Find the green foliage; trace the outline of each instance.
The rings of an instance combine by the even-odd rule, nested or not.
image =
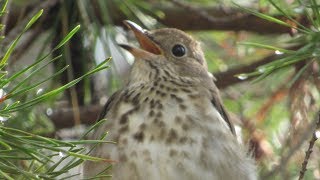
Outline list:
[[[262,162],[260,166],[261,170],[260,174],[266,179],[296,179],[300,172],[304,153],[299,153],[305,143],[301,142],[301,149],[295,146],[301,139],[307,142],[309,137],[305,135],[309,130],[303,131],[306,124],[313,123],[308,120],[314,113],[314,109],[309,109],[305,106],[312,106],[302,100],[301,97],[314,97],[313,95],[298,94],[295,92],[311,92],[310,88],[314,88],[313,79],[308,73],[312,64],[319,63],[320,55],[319,51],[320,41],[319,25],[320,19],[319,13],[320,7],[315,0],[302,1],[298,0],[287,5],[284,1],[267,0],[266,4],[272,8],[272,13],[261,12],[248,8],[237,6],[245,11],[271,22],[286,26],[291,29],[291,37],[287,37],[285,44],[289,49],[276,46],[277,41],[271,41],[269,44],[259,43],[259,41],[238,43],[243,46],[259,49],[264,49],[275,53],[279,58],[271,62],[258,67],[254,72],[248,73],[238,74],[237,77],[244,80],[250,77],[256,77],[250,87],[256,91],[261,87],[268,89],[272,86],[277,86],[278,90],[285,89],[289,89],[286,93],[289,97],[279,102],[273,102],[269,106],[267,116],[263,122],[254,121],[257,125],[264,133],[273,150],[272,158],[280,158],[279,164],[274,167],[270,167],[270,161],[266,160]],[[255,98],[245,98],[247,102],[250,99],[250,103],[254,103],[258,108],[245,115],[245,117],[250,117],[254,120],[261,112],[270,99],[276,101],[277,92],[274,92],[272,98],[267,92],[267,100],[263,100],[261,105]],[[317,176],[310,172],[317,172],[317,167],[310,166],[304,177],[306,179],[313,179]],[[300,118],[302,119],[299,125],[295,124],[295,115],[303,111],[306,113],[306,118]],[[307,17],[306,23],[302,24],[297,20],[300,16]],[[318,164],[318,158],[310,159],[310,164]],[[314,92],[315,97],[319,96],[319,89]],[[314,108],[319,108],[319,102],[315,102]],[[283,160],[287,155],[289,160],[285,162]],[[317,146],[315,152],[319,151]],[[250,94],[251,90],[245,94]],[[279,20],[277,17],[283,17]],[[296,86],[302,84],[305,86]],[[296,153],[290,154],[291,151]],[[299,12],[295,12],[296,8]],[[278,94],[284,93],[280,91]]]
[[[110,58],[106,59],[88,72],[64,85],[48,91],[35,97],[27,96],[27,93],[30,93],[42,84],[59,75],[69,67],[67,66],[63,67],[55,73],[31,83],[30,80],[38,74],[42,70],[50,64],[58,60],[62,55],[50,59],[50,55],[68,42],[79,29],[81,25],[78,25],[65,36],[52,51],[41,57],[35,60],[35,62],[23,69],[10,75],[6,71],[2,71],[0,77],[0,88],[2,92],[0,99],[0,116],[1,120],[0,129],[0,177],[7,179],[54,179],[67,172],[73,168],[80,165],[84,160],[97,161],[106,161],[106,159],[88,156],[88,152],[84,146],[89,144],[112,143],[103,140],[105,136],[98,140],[83,140],[83,138],[77,141],[63,141],[45,137],[14,128],[10,127],[4,125],[4,121],[10,121],[11,116],[27,111],[35,105],[57,96],[58,94],[71,87],[80,81],[97,72],[109,68],[107,64]],[[41,17],[43,10],[38,11],[27,24],[23,30],[11,44],[2,57],[0,63],[1,69],[4,69],[12,53],[17,46],[17,44],[25,32]],[[7,1],[2,6],[1,15],[5,12]],[[27,117],[20,116],[19,120],[22,124]],[[87,131],[85,135],[97,127],[97,125]],[[58,158],[58,161],[53,161],[53,158]],[[98,124],[105,122],[101,121]]]
[[[271,45],[262,44],[254,42],[250,42],[242,43],[244,45],[258,47],[276,51],[284,55],[284,57],[273,62],[261,66],[254,72],[246,74],[240,74],[239,77],[243,77],[260,76],[255,80],[258,81],[266,77],[272,73],[276,71],[296,64],[304,60],[308,62],[305,66],[309,65],[312,61],[319,60],[320,54],[319,48],[320,44],[320,35],[319,31],[320,27],[320,18],[319,13],[320,9],[315,0],[311,0],[307,2],[303,2],[299,1],[298,2],[303,12],[307,15],[308,19],[312,24],[311,28],[303,25],[294,19],[293,15],[289,14],[280,7],[272,0],[267,1],[281,14],[290,20],[293,23],[288,23],[269,15],[255,11],[251,9],[238,6],[244,10],[257,16],[268,21],[286,26],[296,30],[299,35],[297,35],[288,42],[294,45],[298,43],[300,47],[296,50],[285,49]],[[302,68],[300,72],[296,76],[294,79],[297,79],[306,68]]]
[[[5,178],[14,177],[19,177],[23,179],[33,179],[42,178],[51,179],[57,177],[62,174],[67,172],[74,167],[80,165],[84,160],[99,161],[106,160],[99,158],[93,157],[83,154],[86,152],[84,147],[78,146],[79,145],[105,143],[111,143],[103,140],[83,140],[66,142],[50,138],[40,136],[15,129],[1,126],[0,131],[1,144],[0,159],[0,172]],[[64,161],[68,161],[67,165],[59,168],[57,167]],[[60,160],[56,162],[51,159],[56,156],[60,157]],[[73,157],[70,161],[67,159]]]
[[[28,23],[23,30],[23,32],[13,41],[3,57],[2,58],[0,62],[0,67],[3,67],[9,58],[17,44],[21,37],[23,33],[29,29],[39,18],[42,15],[43,11],[42,9],[41,11],[40,11],[35,15],[33,17]]]

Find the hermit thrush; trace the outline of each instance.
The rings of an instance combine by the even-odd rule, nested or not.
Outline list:
[[[109,139],[118,143],[114,145],[108,144],[97,147],[90,155],[112,159],[116,161],[109,173],[116,179],[133,180],[183,179],[238,180],[256,180],[255,165],[243,146],[237,142],[234,129],[220,99],[218,90],[214,83],[212,75],[208,73],[207,66],[203,53],[198,42],[182,31],[171,28],[167,28],[151,31],[144,30],[133,22],[125,21],[124,23],[133,31],[141,47],[137,48],[126,45],[120,45],[131,53],[135,58],[127,86],[113,94],[105,105],[101,118],[105,118],[109,121],[97,130],[94,135],[96,139],[109,130]],[[97,174],[105,167],[104,163],[85,162],[83,170],[85,177],[93,176]]]

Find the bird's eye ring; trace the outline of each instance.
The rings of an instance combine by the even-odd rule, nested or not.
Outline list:
[[[186,53],[186,49],[183,45],[179,44],[177,44],[173,46],[172,50],[171,50],[173,55],[176,57],[181,57],[185,55]]]

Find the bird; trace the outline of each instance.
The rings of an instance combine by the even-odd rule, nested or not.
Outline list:
[[[100,115],[99,119],[107,119],[106,123],[98,127],[91,137],[97,139],[108,131],[107,139],[116,142],[116,144],[101,144],[91,151],[92,156],[111,159],[116,161],[107,172],[115,179],[128,180],[175,180],[179,179],[190,180],[198,179],[205,180],[257,180],[257,172],[255,163],[245,145],[238,142],[234,127],[222,103],[218,88],[215,84],[215,78],[208,71],[207,64],[200,43],[188,34],[175,28],[164,28],[152,30],[145,30],[132,21],[125,20],[124,24],[133,32],[141,47],[122,44],[120,46],[131,53],[135,59],[131,69],[127,84],[121,89],[117,91],[110,97]],[[98,162],[85,161],[83,167],[83,177],[92,177],[100,173],[106,166],[106,162]]]

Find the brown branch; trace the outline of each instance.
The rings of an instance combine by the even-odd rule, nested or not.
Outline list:
[[[274,23],[244,12],[239,9],[227,7],[204,6],[200,6],[195,9],[195,8],[191,11],[187,8],[179,6],[166,5],[159,3],[150,3],[150,8],[147,10],[141,9],[145,13],[153,17],[166,26],[177,28],[183,30],[214,30],[237,31],[249,31],[262,34],[274,34],[291,33],[291,28]],[[108,4],[108,8],[107,12],[112,23],[116,25],[123,26],[122,21],[130,18],[117,6],[111,1],[106,4]],[[60,1],[56,0],[44,1],[45,5],[41,5],[37,10],[40,8],[44,8],[46,12],[51,13],[45,17],[44,29],[50,28],[47,23],[53,22],[51,20],[57,17],[57,13],[55,6]],[[103,15],[106,13],[100,13],[106,9],[101,9],[96,1],[91,1],[92,7],[94,9],[95,15],[99,22],[103,25]],[[308,22],[307,17],[301,16],[298,17],[294,17],[300,24],[308,26]],[[284,21],[289,21],[283,16],[273,16]],[[161,17],[156,16],[154,12],[161,12],[165,15]],[[13,12],[9,16],[18,17],[17,12]],[[7,30],[14,32],[15,36],[19,32],[21,32],[21,28],[17,31]],[[29,13],[24,17],[31,17],[35,13]],[[16,24],[15,22],[11,22],[12,24]]]
[[[224,12],[226,13],[224,14],[230,14],[230,16],[216,17],[213,16],[202,9],[204,7],[197,7],[189,3],[178,0],[171,0],[169,1],[176,5],[177,8],[181,7],[188,11],[198,15],[202,18],[206,20],[211,23],[225,22],[229,22],[231,20],[236,20],[241,18],[248,17],[249,14],[241,13],[229,13],[232,12],[230,8],[225,8],[221,7],[220,10]]]
[[[249,73],[254,71],[259,67],[268,63],[272,62],[285,56],[285,54],[281,55],[273,54],[271,55],[266,57],[262,59],[256,61],[248,65],[237,67],[228,70],[224,72],[213,73],[213,74],[217,80],[215,83],[219,89],[223,89],[231,85],[233,85],[242,82],[248,81],[253,79],[255,77],[249,77],[246,79],[242,80],[237,77],[236,76],[236,75],[245,73]],[[285,48],[291,50],[296,50],[302,47],[300,46],[292,46],[294,47]]]
[[[150,8],[150,12],[145,12],[157,19],[161,23],[169,27],[177,28],[183,30],[212,30],[235,31],[248,31],[263,34],[273,34],[292,33],[292,29],[260,18],[251,14],[245,13],[239,9],[224,7],[226,8],[216,7],[199,7],[200,11],[206,12],[206,19],[202,13],[202,15],[193,11],[187,9],[180,6],[163,6],[155,5]],[[109,9],[111,17],[115,25],[122,25],[122,20],[129,18],[123,14],[122,11],[116,8],[111,8],[113,9]],[[297,21],[303,25],[307,25],[308,21],[306,17],[296,17]],[[154,15],[154,11],[160,11],[164,13],[164,17],[158,17]],[[282,20],[287,21],[286,17],[279,15],[281,16],[274,16],[274,17]],[[221,21],[215,20],[220,18],[224,18]],[[207,17],[215,17],[215,19],[209,18]],[[231,18],[226,18],[224,17],[233,17]]]
[[[316,134],[316,132],[320,127],[320,110],[318,113],[318,118],[315,125],[315,129],[314,129],[312,137],[310,141],[309,142],[309,146],[306,152],[305,153],[305,157],[301,167],[299,178],[299,180],[302,180],[307,169],[307,166],[311,153],[314,151],[312,150],[315,143],[318,138]]]
[[[258,67],[273,61],[282,57],[282,55],[275,55],[275,54],[266,57],[262,59],[252,63],[248,65],[242,66],[227,70],[228,71],[223,72],[213,73],[213,74],[217,80],[216,83],[216,84],[219,89],[223,89],[231,85],[233,85],[242,82],[248,81],[255,77],[250,77],[246,79],[242,80],[237,77],[236,76],[236,75],[244,73],[249,73],[255,71]]]
[[[291,75],[287,82],[286,81],[274,92],[270,95],[266,102],[265,101],[261,108],[260,107],[258,111],[256,114],[253,119],[255,119],[257,126],[261,125],[264,121],[268,111],[276,104],[280,102],[288,95],[288,90],[287,83],[288,82],[292,79]]]
[[[60,108],[53,110],[52,114],[48,114],[50,115],[48,116],[52,121],[55,126],[56,129],[59,129],[71,127],[75,125],[74,118],[74,109],[69,107],[62,107],[64,108]],[[80,116],[80,120],[82,124],[93,124],[96,120],[99,114],[103,107],[102,105],[87,105],[89,106],[85,106],[79,107]]]

